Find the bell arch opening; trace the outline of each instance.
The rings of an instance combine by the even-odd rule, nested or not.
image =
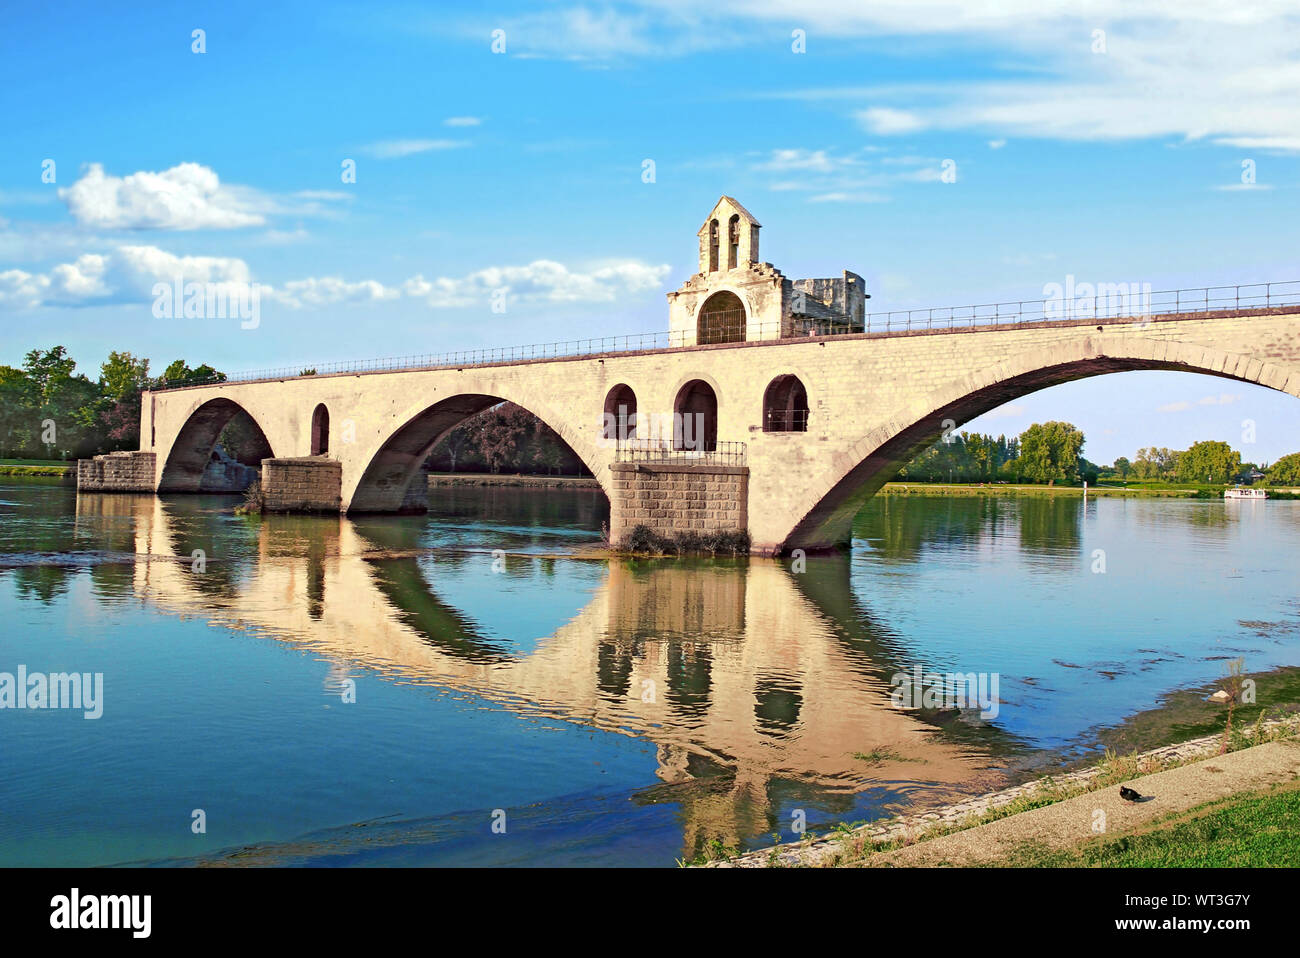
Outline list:
[[[806,432],[808,428],[809,406],[806,388],[798,377],[789,374],[775,377],[765,391],[763,405],[763,432]]]
[[[216,469],[224,460],[214,459],[214,451],[223,432],[236,448],[223,450],[229,460],[253,469],[262,459],[274,457],[274,453],[263,431],[254,418],[239,404],[225,398],[217,398],[202,404],[187,419],[169,450],[158,484],[158,493],[184,493],[239,491],[225,487],[230,481],[219,483],[214,480]],[[237,470],[223,468],[223,473],[231,473]],[[251,476],[244,474],[241,478],[251,481]]]
[[[697,322],[697,344],[711,344],[741,342],[746,341],[746,329],[747,319],[744,304],[736,294],[726,290],[715,292],[706,300],[699,311]]]
[[[716,394],[708,383],[697,379],[684,384],[679,391],[674,404],[674,449],[707,452],[715,451],[717,447],[718,406]]]

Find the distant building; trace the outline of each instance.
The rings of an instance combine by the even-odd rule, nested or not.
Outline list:
[[[830,333],[860,332],[864,329],[866,292],[863,277],[846,269],[840,278],[788,279],[772,264],[759,261],[759,223],[738,201],[723,195],[699,229],[699,272],[668,296],[671,340],[673,346],[766,340]]]

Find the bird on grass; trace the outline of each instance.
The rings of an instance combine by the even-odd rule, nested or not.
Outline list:
[[[1147,798],[1135,790],[1127,786],[1121,786],[1120,791],[1120,797],[1127,802],[1140,802]]]

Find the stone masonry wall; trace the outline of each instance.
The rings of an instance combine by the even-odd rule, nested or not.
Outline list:
[[[610,465],[613,490],[611,498],[610,543],[620,546],[635,526],[644,524],[657,533],[668,536],[690,531],[696,532],[743,531],[748,528],[748,467],[629,463],[614,463]]]
[[[155,467],[156,457],[155,452],[121,451],[79,460],[77,466],[77,491],[82,492],[104,492],[151,493],[155,491]]]
[[[342,467],[340,461],[321,457],[303,457],[282,459],[267,459],[262,462],[261,486],[265,510],[273,512],[339,512],[341,505]]]

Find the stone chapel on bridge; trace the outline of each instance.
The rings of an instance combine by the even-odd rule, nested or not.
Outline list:
[[[699,271],[677,290],[668,294],[671,344],[675,346],[768,340],[820,334],[863,331],[867,294],[863,277],[846,269],[840,278],[788,280],[774,265],[759,260],[759,223],[747,209],[730,196],[721,197],[699,230]]]

